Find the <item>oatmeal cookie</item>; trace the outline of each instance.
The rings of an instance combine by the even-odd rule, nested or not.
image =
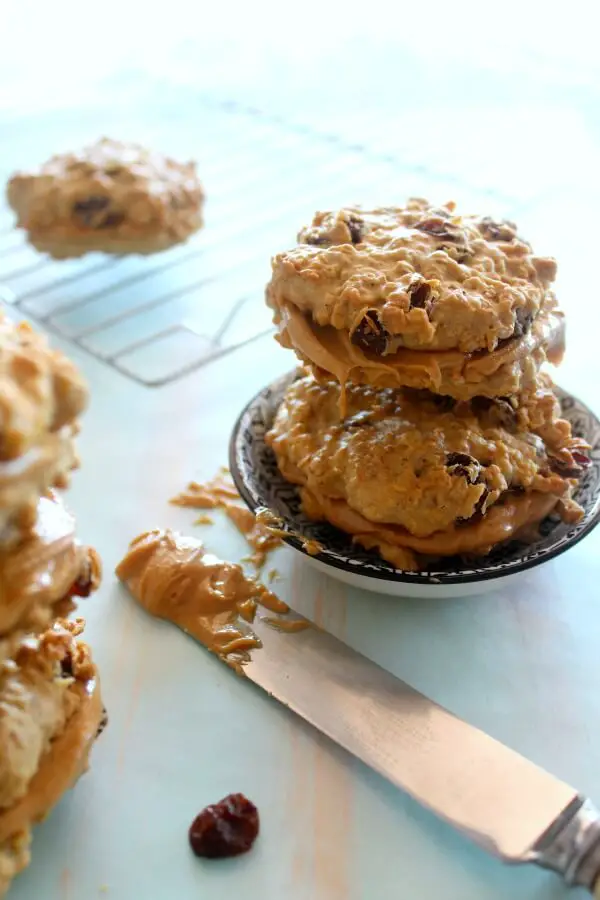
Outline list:
[[[348,386],[345,417],[340,414],[340,385],[333,381],[320,383],[308,375],[297,380],[288,390],[267,438],[285,478],[302,486],[305,511],[314,518],[324,518],[352,534],[364,544],[397,546],[418,554],[441,556],[463,553],[484,553],[556,509],[566,518],[577,519],[582,512],[571,496],[573,485],[587,465],[586,444],[571,435],[569,424],[560,417],[548,378],[541,381],[528,394],[516,399],[458,401],[421,391],[377,389],[369,386]]]
[[[405,385],[443,391],[458,378],[462,397],[521,389],[528,374],[524,359],[535,356],[531,370],[542,362],[545,350],[561,344],[562,322],[551,287],[557,271],[554,259],[534,255],[531,246],[519,236],[513,222],[493,222],[489,217],[457,214],[453,204],[433,208],[425,200],[411,199],[405,207],[388,207],[368,211],[353,206],[336,212],[317,213],[311,225],[301,230],[297,247],[274,256],[267,298],[280,329],[282,345],[294,348],[301,358],[339,378],[388,386]],[[472,382],[486,381],[486,390],[470,391]]]
[[[55,155],[35,172],[18,172],[10,178],[7,188],[8,202],[17,215],[18,225],[27,231],[30,242],[35,248],[56,258],[76,257],[94,251],[121,255],[131,253],[147,254],[163,250],[184,241],[202,226],[203,191],[196,175],[195,162],[180,163],[169,157],[149,151],[140,145],[103,138],[78,153]]]

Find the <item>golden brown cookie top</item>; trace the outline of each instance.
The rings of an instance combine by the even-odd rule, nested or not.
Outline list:
[[[400,348],[447,350],[456,349],[463,353],[495,349],[500,342],[525,334],[544,303],[556,274],[555,260],[534,255],[530,245],[518,236],[514,223],[494,221],[488,217],[458,214],[452,202],[438,208],[421,199],[410,199],[405,207],[388,207],[371,210],[349,207],[333,212],[317,212],[311,224],[300,231],[298,247],[275,256],[272,262],[273,275],[267,290],[267,302],[277,311],[287,304],[295,306],[320,326],[331,326],[347,333],[355,345],[381,357],[395,352]]]
[[[127,242],[139,242],[152,236],[161,236],[164,244],[186,237],[202,225],[200,209],[204,197],[193,162],[180,163],[165,155],[147,150],[142,145],[103,138],[79,152],[53,156],[36,171],[14,174],[8,182],[7,193],[9,203],[17,214],[19,225],[27,228],[33,241],[43,236],[67,243],[96,238],[99,242],[120,239],[125,246]]]
[[[52,349],[43,335],[36,333],[26,322],[16,323],[0,314],[0,460],[12,460],[20,456],[40,442],[46,435],[58,433],[65,425],[72,424],[85,408],[88,400],[87,386],[75,365],[60,352]]]
[[[577,477],[586,465],[585,446],[572,437],[567,423],[556,423],[557,409],[547,401],[548,384],[539,384],[539,398],[532,391],[527,402],[544,409],[539,414],[540,425],[546,428],[547,444],[537,432],[522,430],[523,414],[509,400],[460,402],[422,392],[379,390],[366,386],[350,386],[347,392],[347,415],[342,419],[339,412],[340,386],[334,382],[318,383],[309,376],[297,380],[288,390],[267,439],[274,449],[284,475],[329,498],[345,500],[350,507],[372,522],[401,525],[414,535],[427,536],[484,513],[507,491],[532,491],[560,496],[568,494],[571,485],[569,479]]]

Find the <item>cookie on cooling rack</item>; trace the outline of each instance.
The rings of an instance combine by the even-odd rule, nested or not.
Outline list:
[[[119,255],[155,253],[184,241],[202,226],[203,191],[198,179],[194,162],[180,163],[166,156],[152,152],[139,145],[103,138],[78,153],[55,155],[34,172],[16,172],[8,181],[7,192],[8,202],[17,215],[18,226],[26,230],[31,244],[38,250],[57,258],[77,257],[89,252],[101,252]]]

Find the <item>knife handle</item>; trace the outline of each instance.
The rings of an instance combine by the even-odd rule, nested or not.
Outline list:
[[[568,885],[586,887],[596,900],[600,900],[600,814],[591,802],[582,796],[571,803],[536,846],[530,859],[545,868],[551,869],[563,876]]]

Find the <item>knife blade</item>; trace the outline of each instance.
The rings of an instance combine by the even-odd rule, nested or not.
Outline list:
[[[291,611],[290,616],[300,624],[300,630],[278,630],[258,616],[252,627],[263,644],[243,667],[244,674],[262,689],[486,850],[508,863],[533,862],[561,873],[568,882],[597,890],[600,899],[600,818],[593,805],[574,789],[491,737],[462,720],[326,632]]]

